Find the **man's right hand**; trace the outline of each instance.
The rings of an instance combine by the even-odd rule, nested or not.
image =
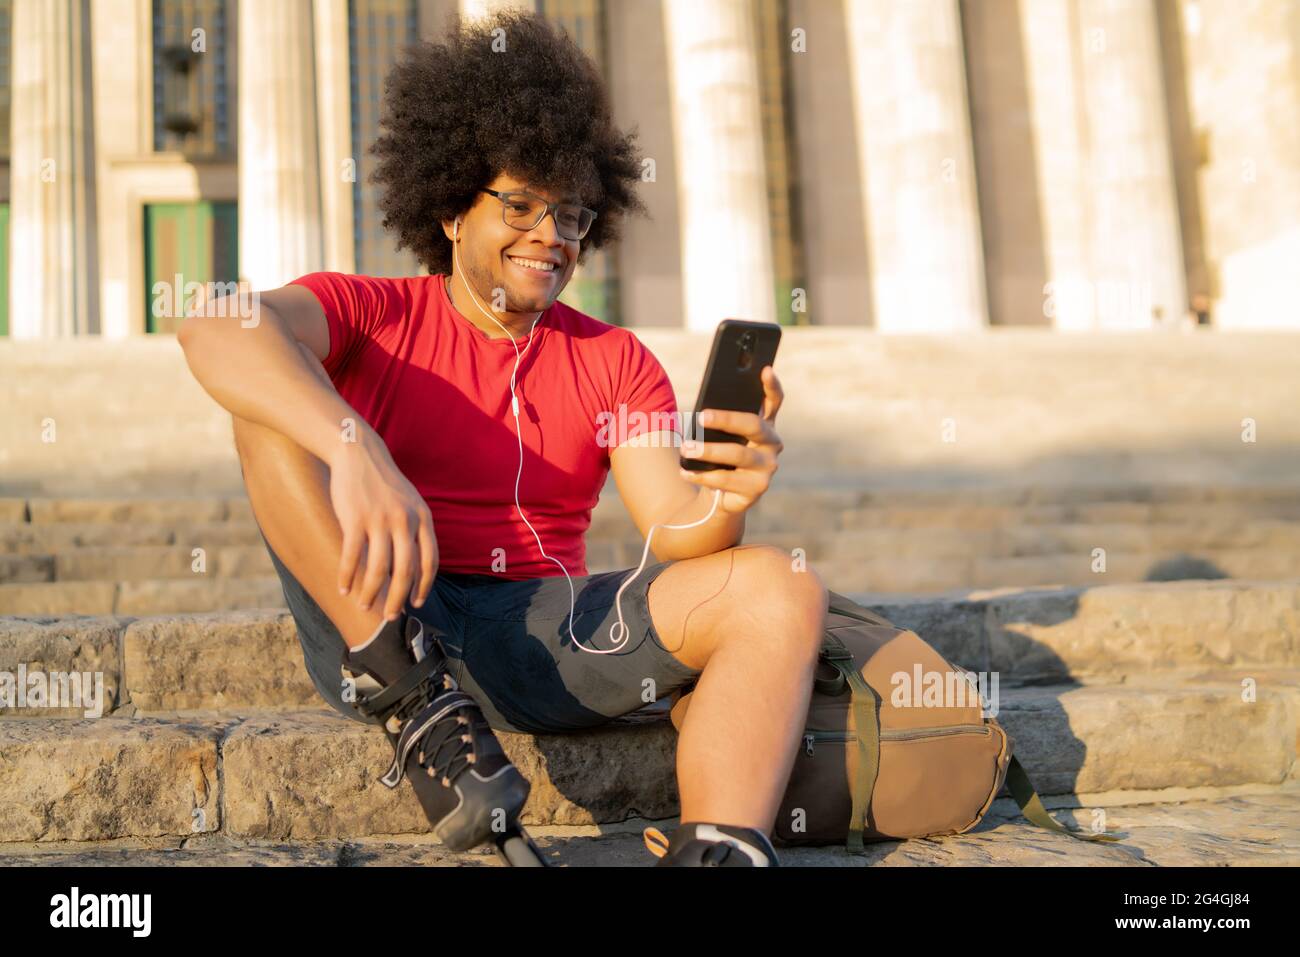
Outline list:
[[[383,613],[386,620],[396,620],[408,594],[414,607],[422,606],[433,583],[438,563],[437,545],[430,509],[415,488],[397,467],[379,435],[363,423],[354,442],[342,442],[330,461],[330,498],[344,537],[337,579],[341,595],[353,592],[363,609],[369,609],[387,579],[390,583]],[[365,548],[364,575],[359,591],[352,590]],[[419,580],[413,588],[418,562]]]

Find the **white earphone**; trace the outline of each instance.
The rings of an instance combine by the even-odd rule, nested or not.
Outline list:
[[[475,304],[483,314],[496,323],[510,338],[516,352],[516,363],[510,379],[511,405],[515,421],[520,460],[515,485],[515,501],[517,512],[534,536],[543,557],[559,566],[569,585],[571,604],[568,631],[574,645],[584,651],[597,654],[607,654],[620,651],[626,643],[629,635],[621,610],[621,597],[624,591],[643,569],[646,563],[654,531],[660,527],[677,530],[683,530],[701,525],[712,517],[720,502],[722,490],[717,488],[710,511],[702,518],[689,524],[673,525],[659,523],[652,526],[647,536],[640,564],[618,589],[615,601],[618,621],[610,627],[610,639],[616,646],[606,650],[588,648],[581,644],[573,633],[572,625],[576,612],[576,600],[571,577],[563,564],[553,557],[546,554],[539,535],[523,513],[519,498],[519,487],[524,459],[519,414],[519,403],[516,388],[517,375],[522,358],[531,346],[533,331],[545,312],[540,313],[530,329],[526,346],[522,352],[508,329],[480,303],[470,284],[464,281],[465,286]],[[453,257],[455,264],[459,268],[456,242],[461,219],[457,216],[453,230]],[[621,632],[621,638],[614,637]]]

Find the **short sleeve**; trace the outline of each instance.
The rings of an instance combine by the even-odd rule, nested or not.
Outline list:
[[[353,357],[367,341],[374,339],[386,323],[400,320],[402,305],[400,297],[393,295],[391,284],[381,278],[325,271],[307,274],[290,282],[310,290],[320,302],[327,321],[329,334],[329,352],[322,364],[327,373],[333,376],[347,366]]]
[[[668,431],[680,432],[676,397],[667,373],[652,352],[629,330],[622,353],[622,365],[615,405],[616,415],[620,404],[626,408],[626,429],[622,432],[620,444],[645,432]]]

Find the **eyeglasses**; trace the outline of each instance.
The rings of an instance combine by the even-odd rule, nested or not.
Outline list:
[[[535,228],[549,213],[553,216],[559,235],[568,240],[581,240],[588,232],[597,215],[595,211],[579,205],[568,203],[550,203],[526,191],[498,191],[487,188],[481,190],[499,199],[502,204],[503,222],[519,230],[526,231]]]

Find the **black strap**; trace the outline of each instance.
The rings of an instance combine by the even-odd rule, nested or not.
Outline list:
[[[824,636],[822,647],[820,651],[819,659],[833,666],[834,678],[824,678],[814,675],[814,691],[819,694],[833,697],[841,695],[848,687],[844,670],[835,663],[839,661],[852,665],[852,655],[838,637],[828,631]]]
[[[437,652],[427,655],[421,661],[414,663],[410,669],[394,682],[372,696],[357,702],[359,709],[367,715],[384,717],[385,713],[419,686],[421,682],[444,666],[445,662],[441,654]]]

